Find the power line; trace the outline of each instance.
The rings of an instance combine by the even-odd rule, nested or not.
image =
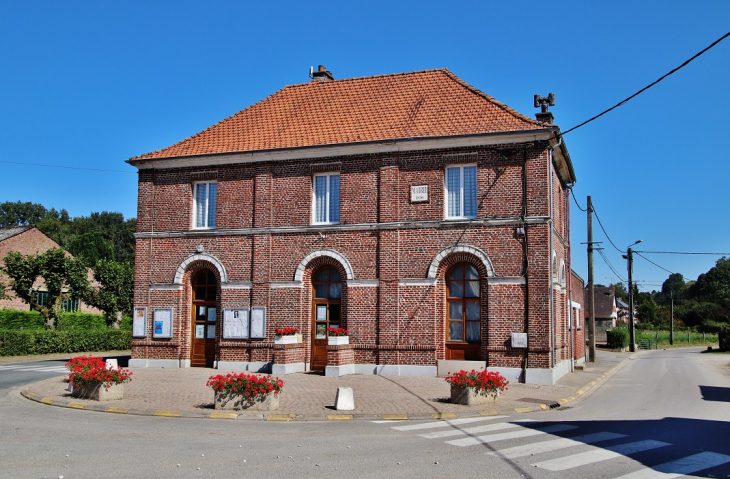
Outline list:
[[[30,163],[26,163],[0,160],[0,163],[13,164],[21,165],[26,166],[37,166],[42,167],[57,168],[79,170],[83,170],[105,172],[114,172],[132,174],[136,174],[137,172],[119,170],[99,169],[95,168],[79,167],[57,165],[53,165]]]
[[[570,191],[576,205],[580,211],[585,212],[588,210],[583,208],[582,208],[578,202],[576,198],[572,188],[571,187]]]
[[[640,251],[640,253],[649,254],[666,254],[689,255],[707,255],[726,256],[730,256],[730,253],[723,253],[701,252],[676,252],[654,251]]]
[[[622,250],[617,247],[612,241],[608,235],[599,218],[596,210],[594,205],[593,212],[600,226],[606,237],[612,246],[620,253],[624,253],[626,252]]]
[[[660,82],[677,71],[681,69],[700,56],[715,46],[730,35],[730,31],[711,44],[680,65],[658,79],[627,98],[608,109],[576,126],[569,129],[561,134],[563,136],[593,121],[616,108],[626,103],[632,99]]]
[[[645,257],[637,252],[633,252],[638,256],[642,258],[655,266],[665,271],[671,273],[669,274],[673,274],[675,273],[661,266]]]
[[[626,282],[626,280],[618,273],[614,267],[610,262],[603,251],[604,250],[598,249],[597,251],[602,258],[603,260],[611,270],[622,282]]]

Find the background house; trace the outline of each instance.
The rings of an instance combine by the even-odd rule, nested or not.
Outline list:
[[[53,248],[61,248],[57,243],[33,226],[17,226],[0,228],[0,267],[4,266],[3,259],[12,250],[24,255],[35,255]],[[64,301],[63,308],[64,312],[72,312],[77,311],[96,314],[101,314],[101,311],[87,305],[78,299],[71,299]],[[30,310],[30,306],[22,300],[18,299],[12,291],[7,289],[6,293],[11,299],[0,300],[0,309]],[[43,280],[38,280],[34,285],[34,290],[38,296],[39,303],[44,306],[45,286]],[[0,273],[0,281],[4,287],[9,283],[9,278]],[[89,269],[87,276],[90,282],[93,280],[93,272]],[[70,252],[65,253],[70,256]]]
[[[461,369],[489,367],[514,380],[549,384],[570,370],[577,353],[570,324],[572,280],[569,276],[568,187],[576,181],[572,163],[550,112],[544,110],[531,120],[442,69],[339,80],[321,66],[310,82],[289,86],[178,144],[128,160],[139,172],[135,289],[136,330],[130,365],[176,367],[200,366],[283,372],[322,370],[331,373],[433,375]],[[302,344],[284,346],[273,344],[276,327],[296,327],[302,332]],[[328,327],[346,327],[352,337],[346,353],[327,344]]]

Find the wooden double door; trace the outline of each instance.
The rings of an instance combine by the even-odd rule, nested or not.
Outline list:
[[[342,328],[342,281],[340,273],[334,267],[326,266],[316,271],[313,276],[312,285],[312,345],[310,370],[324,370],[327,364],[327,349],[329,328]]]
[[[192,279],[193,298],[192,302],[191,345],[191,367],[213,367],[215,359],[218,308],[216,299],[218,287],[217,281],[214,274],[208,270],[201,270]]]

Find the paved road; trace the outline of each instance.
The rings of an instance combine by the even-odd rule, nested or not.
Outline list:
[[[4,395],[11,389],[30,383],[57,376],[61,376],[68,373],[65,367],[66,360],[48,360],[50,361],[30,362],[0,365],[0,395]]]
[[[694,477],[728,477],[730,473],[730,407],[730,355],[701,355],[697,349],[643,352],[572,407],[548,412],[502,417],[465,418],[449,421],[275,423],[126,416],[51,407],[25,400],[15,390],[0,401],[0,477],[5,478],[87,478],[310,477],[458,477],[539,478],[669,478],[690,474]]]

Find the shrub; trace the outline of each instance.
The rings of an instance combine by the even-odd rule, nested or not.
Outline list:
[[[730,351],[730,324],[726,323],[720,327],[718,332],[719,348],[722,351]]]
[[[126,350],[131,349],[131,332],[111,329],[103,329],[89,331],[83,330],[61,331],[22,331],[0,330],[0,356],[12,356],[91,351]]]
[[[629,333],[627,329],[619,328],[614,329],[606,331],[607,335],[607,341],[609,348],[614,349],[621,349],[626,348],[629,344]]]
[[[61,313],[59,317],[57,329],[63,331],[67,331],[81,329],[87,330],[102,329],[106,329],[107,327],[104,315],[76,312],[74,313]]]
[[[40,312],[8,309],[0,309],[0,329],[5,330],[19,330],[23,327],[23,330],[45,330],[47,329],[44,317]]]

